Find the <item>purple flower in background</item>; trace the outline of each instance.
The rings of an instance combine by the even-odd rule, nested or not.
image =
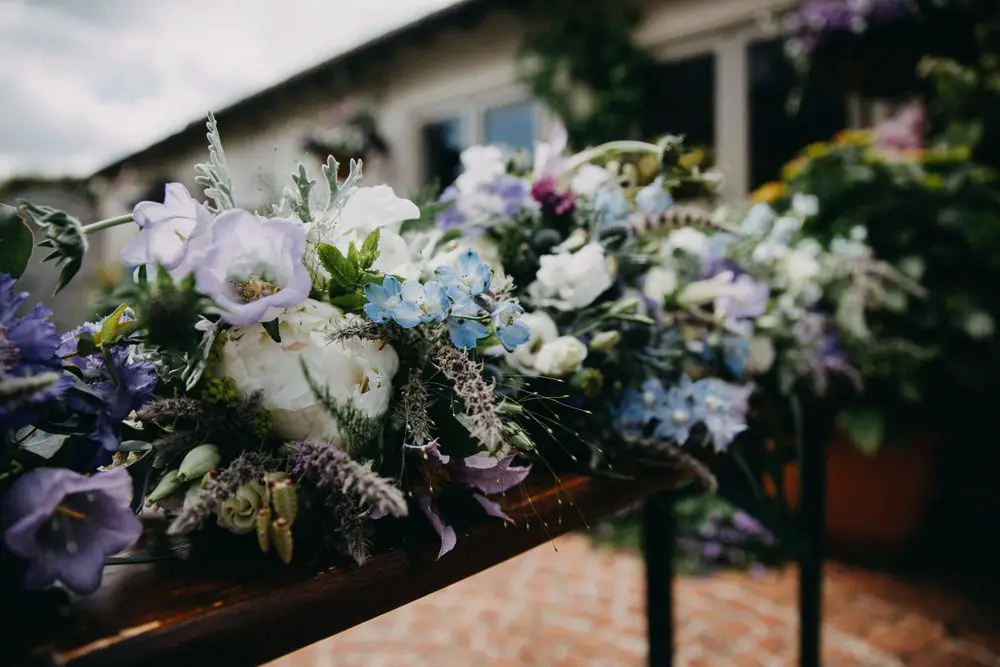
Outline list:
[[[63,335],[59,348],[59,355],[65,358],[67,363],[78,368],[90,389],[103,400],[95,415],[96,425],[90,436],[92,440],[100,443],[103,448],[110,451],[116,449],[119,443],[118,429],[121,422],[133,410],[139,409],[150,400],[159,380],[154,365],[136,354],[136,348],[131,345],[117,345],[110,348],[107,355],[97,353],[86,356],[73,356],[78,347],[81,334],[85,332],[93,334],[100,330],[102,323],[86,323]],[[81,404],[75,407],[83,411],[93,411],[93,406]],[[122,320],[132,320],[131,312],[126,311]]]
[[[437,219],[437,226],[444,230],[464,227],[468,219],[466,212],[461,208],[459,199],[461,195],[459,191],[454,185],[450,185],[443,192],[439,198],[439,202],[446,202],[451,203],[444,211],[440,213]]]
[[[283,309],[300,305],[308,296],[312,285],[309,273],[302,261],[306,241],[304,225],[295,221],[278,218],[262,219],[244,210],[234,209],[220,214],[213,225],[210,245],[195,257],[195,276],[198,291],[210,297],[223,312],[222,319],[229,324],[243,326],[275,319]]]
[[[458,459],[441,453],[436,445],[431,445],[421,451],[425,479],[429,482],[427,491],[417,493],[418,506],[432,524],[441,541],[441,546],[438,559],[454,548],[457,540],[454,528],[447,523],[433,502],[433,496],[441,492],[443,486],[436,486],[436,482],[465,485],[474,491],[472,495],[488,515],[513,523],[513,519],[504,513],[499,503],[486,496],[492,494],[503,493],[522,482],[530,472],[530,466],[513,465],[514,455],[501,458],[479,455]]]
[[[880,123],[874,130],[875,144],[880,149],[891,152],[896,152],[922,148],[924,141],[924,132],[926,121],[926,112],[922,103],[916,102],[905,107],[895,116]]]
[[[765,284],[756,282],[749,275],[743,274],[734,277],[730,289],[726,290],[714,300],[714,309],[716,313],[724,313],[727,318],[751,318],[764,314],[769,296],[769,287]]]
[[[49,321],[52,312],[38,303],[26,314],[18,316],[17,312],[27,298],[28,293],[14,293],[15,279],[6,274],[0,274],[0,382],[11,386],[22,379],[33,378],[37,381],[30,386],[4,392],[5,398],[0,403],[0,430],[16,429],[30,422],[35,414],[33,408],[64,392],[72,383],[72,378],[63,373],[58,354],[59,338],[55,325]]]
[[[785,20],[786,30],[795,35],[795,38],[805,53],[811,52],[833,32],[846,32],[861,33],[871,24],[887,23],[905,17],[910,11],[910,3],[906,0],[805,0],[798,9],[788,15]]]
[[[2,520],[5,544],[11,552],[29,562],[25,582],[27,589],[39,589],[59,581],[75,592],[84,594],[94,592],[100,584],[105,558],[132,546],[142,533],[142,525],[129,506],[132,494],[132,481],[124,467],[87,477],[66,469],[40,468],[27,473],[14,482],[2,500]]]

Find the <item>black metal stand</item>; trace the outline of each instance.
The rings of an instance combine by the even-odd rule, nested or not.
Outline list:
[[[647,607],[649,658],[648,667],[672,667],[674,650],[673,590],[676,525],[674,510],[674,496],[668,492],[646,498],[642,513],[642,525],[647,587]]]
[[[806,427],[800,463],[800,489],[801,527],[804,539],[799,555],[800,667],[819,667],[821,663],[822,599],[823,567],[826,525],[826,447],[829,431]]]

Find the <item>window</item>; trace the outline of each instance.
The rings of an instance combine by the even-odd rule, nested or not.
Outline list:
[[[451,118],[425,124],[422,129],[423,156],[425,161],[424,168],[425,180],[429,183],[436,183],[441,191],[453,182],[460,172],[460,154],[463,146],[462,137],[462,121],[457,118]]]
[[[748,45],[750,186],[755,188],[780,176],[781,167],[807,145],[814,142],[828,140],[838,131],[848,125],[846,97],[831,81],[811,79],[804,90],[800,109],[793,115],[789,113],[786,106],[790,94],[798,82],[798,78],[783,52],[781,41],[759,41]]]
[[[515,104],[495,107],[486,110],[484,114],[484,144],[501,145],[511,148],[520,148],[531,149],[535,138],[535,105],[529,101]]]
[[[714,147],[716,139],[715,116],[715,91],[716,63],[714,54],[704,54],[683,59],[664,62],[657,65],[656,86],[648,116],[643,124],[651,136],[668,134],[685,135],[687,147]]]

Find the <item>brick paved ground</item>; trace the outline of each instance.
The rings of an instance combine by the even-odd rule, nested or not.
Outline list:
[[[558,539],[558,551],[545,545],[470,579],[270,664],[278,667],[642,667],[646,650],[642,561],[634,554],[591,546],[586,536],[572,535]],[[824,667],[1000,667],[1000,617],[948,592],[924,585],[915,585],[839,565],[829,565],[826,588]],[[707,578],[680,578],[676,588],[678,627],[678,665],[685,667],[782,667],[794,664],[796,634],[795,571],[791,568],[754,578],[734,572]]]

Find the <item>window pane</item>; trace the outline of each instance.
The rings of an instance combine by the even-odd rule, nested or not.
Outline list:
[[[748,54],[749,102],[750,178],[753,189],[780,176],[781,167],[808,144],[829,139],[838,131],[847,125],[846,95],[829,80],[811,79],[803,92],[801,107],[795,115],[790,115],[786,108],[789,95],[798,82],[798,78],[783,52],[782,41],[760,41],[750,45]]]
[[[423,153],[425,162],[424,167],[424,173],[428,183],[437,183],[441,191],[453,182],[460,172],[460,155],[462,148],[462,124],[460,119],[454,118],[426,124],[422,130]]]
[[[532,148],[535,136],[534,127],[534,105],[531,101],[516,104],[492,108],[485,111],[484,124],[484,140],[486,144],[502,145],[511,148]]]
[[[715,58],[713,54],[704,54],[680,60],[664,62],[657,65],[655,90],[648,114],[643,123],[644,132],[651,137],[666,134],[685,135],[687,148],[699,147],[712,148],[715,142]]]

